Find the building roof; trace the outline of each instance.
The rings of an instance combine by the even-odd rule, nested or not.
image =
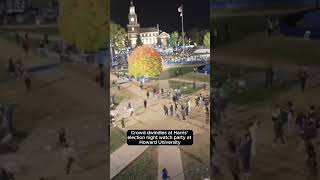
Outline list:
[[[169,33],[163,32],[158,36],[163,37],[170,37],[170,35],[168,34]]]
[[[154,32],[158,32],[158,28],[156,27],[148,27],[146,28],[140,28],[140,33]]]

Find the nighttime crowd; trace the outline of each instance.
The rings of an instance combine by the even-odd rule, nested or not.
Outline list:
[[[229,117],[227,115],[226,110],[229,103],[226,97],[224,97],[223,92],[219,87],[214,89],[213,105],[214,109],[213,130],[214,128],[213,152],[214,177],[218,179],[225,174],[231,174],[234,180],[240,180],[244,176],[251,176],[252,171],[254,164],[252,164],[252,159],[257,156],[257,148],[259,148],[257,141],[259,129],[266,127],[256,116],[245,125],[245,128],[240,131],[240,135],[235,132],[229,132],[223,128]],[[307,111],[300,110],[293,105],[296,103],[289,99],[286,104],[275,104],[270,111],[270,123],[271,121],[273,131],[271,131],[270,136],[272,136],[272,150],[288,144],[295,144],[296,148],[304,149],[305,163],[306,172],[309,179],[317,179],[318,175],[318,166],[316,148],[315,146],[320,142],[319,139],[318,130],[320,126],[320,118],[317,106],[311,103],[309,107],[305,107]],[[308,86],[309,76],[306,69],[300,69],[298,73],[299,87],[302,94],[306,93],[305,91]],[[271,66],[266,69],[266,76],[265,87],[271,89],[273,85],[274,74],[273,68]],[[222,138],[224,143],[222,144],[216,142],[218,137]],[[223,161],[228,165],[226,170],[221,167]],[[221,148],[225,148],[227,150],[225,154],[221,152]]]

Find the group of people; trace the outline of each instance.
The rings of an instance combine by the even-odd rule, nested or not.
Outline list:
[[[30,74],[25,68],[23,64],[21,59],[18,59],[15,63],[11,57],[8,62],[8,66],[7,69],[9,77],[13,77],[15,78],[20,77],[24,77],[25,85],[27,91],[29,91],[31,88],[31,79]]]
[[[268,88],[272,88],[274,83],[275,72],[273,67],[271,66],[273,65],[268,65],[268,66],[265,70],[265,87]],[[305,70],[307,69],[301,68],[298,72],[297,74],[300,85],[302,92],[304,92],[306,87],[309,76],[309,73]]]
[[[309,175],[316,177],[318,173],[317,169],[317,159],[316,152],[314,147],[315,143],[319,143],[318,140],[319,136],[318,134],[318,130],[320,126],[320,122],[319,115],[315,106],[312,104],[307,112],[300,112],[296,114],[293,105],[292,101],[289,101],[286,108],[283,108],[278,105],[276,105],[272,113],[272,117],[274,129],[274,142],[275,144],[279,138],[283,144],[286,144],[290,137],[294,137],[295,134],[298,134],[299,139],[297,141],[297,145],[304,145],[306,154],[307,155],[306,166],[309,171]]]

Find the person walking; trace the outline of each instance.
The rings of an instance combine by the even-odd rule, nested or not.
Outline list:
[[[129,110],[130,112],[130,117],[132,117],[134,112],[134,109],[132,105]]]
[[[173,105],[171,102],[170,107],[170,116],[173,116],[173,108],[174,110]]]
[[[281,109],[279,105],[276,105],[275,108],[272,113],[273,128],[274,128],[275,137],[273,141],[273,143],[276,143],[279,138],[281,140],[284,145],[285,143],[283,135],[283,129],[281,117]]]
[[[8,67],[7,72],[8,70],[8,74],[10,77],[14,77],[15,76],[16,68],[15,64],[14,63],[12,58],[10,58],[8,63]]]
[[[161,88],[161,96],[165,95],[164,94],[164,90],[165,89]]]
[[[149,91],[147,91],[146,96],[148,100],[149,98]]]
[[[168,116],[168,109],[166,105],[163,105],[164,112],[165,116]]]
[[[185,115],[185,110],[183,106],[181,108],[181,115],[183,120],[186,120]]]
[[[128,105],[128,109],[132,108],[131,107],[131,103],[129,101]]]
[[[246,175],[250,175],[250,168],[251,152],[251,148],[252,142],[251,137],[249,132],[247,132],[244,137],[243,143],[241,144],[240,151],[241,161],[242,159],[243,170],[245,174]]]
[[[206,89],[206,85],[207,84],[203,83],[203,88],[204,92]]]
[[[125,126],[125,122],[123,117],[121,120],[121,122],[122,128],[125,129],[126,127]]]
[[[189,109],[188,104],[185,108],[185,113],[187,117],[189,114]]]
[[[265,83],[265,87],[268,88],[272,88],[273,84],[274,75],[274,71],[272,65],[269,65],[266,69],[266,73],[265,77],[266,75],[265,79],[266,77]]]
[[[71,168],[74,163],[76,159],[75,156],[75,152],[73,148],[68,144],[67,143],[64,147],[64,151],[63,151],[66,161],[65,171],[66,175],[69,175],[71,170]]]
[[[144,107],[146,110],[147,106],[147,100],[145,98],[144,103]]]
[[[308,77],[308,73],[304,70],[301,70],[299,73],[299,75],[301,87],[302,92],[304,92]]]
[[[26,72],[25,75],[24,79],[25,83],[26,90],[29,92],[31,88],[31,77],[29,72]]]
[[[191,112],[191,100],[189,98],[187,105],[188,103],[188,111]]]
[[[166,168],[165,167],[162,171],[162,180],[169,180],[170,176],[168,176],[168,172]]]
[[[227,164],[229,169],[231,172],[233,179],[234,180],[240,180],[240,175],[239,177],[240,171],[240,162],[235,143],[234,143],[231,141],[229,141],[228,144],[227,160]]]
[[[58,133],[58,144],[63,147],[65,147],[66,143],[67,145],[66,130],[63,128],[61,128]]]
[[[257,130],[260,123],[259,121],[256,121],[249,126],[249,131],[251,139],[251,153],[254,157],[256,154],[256,146],[257,134]]]

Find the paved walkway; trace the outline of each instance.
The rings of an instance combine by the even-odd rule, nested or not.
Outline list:
[[[122,146],[110,155],[110,179],[114,178],[114,177],[130,164],[133,161],[143,153],[149,146],[130,146],[126,144]]]
[[[158,149],[158,173],[159,171],[158,178],[160,180],[162,180],[162,169],[165,168],[168,170],[168,174],[170,177],[170,179],[179,180],[183,180],[185,179],[183,171],[183,167],[180,150],[177,146],[159,146]]]

